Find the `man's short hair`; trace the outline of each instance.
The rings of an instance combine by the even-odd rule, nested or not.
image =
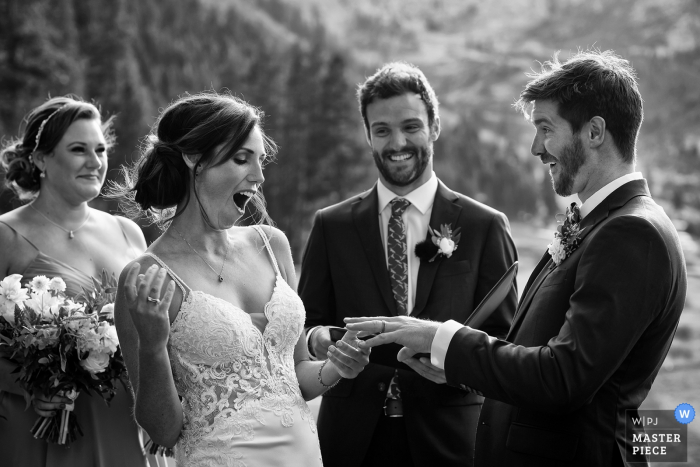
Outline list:
[[[579,132],[585,123],[595,116],[603,118],[616,146],[625,162],[634,162],[636,155],[636,141],[643,118],[642,98],[638,88],[635,71],[626,60],[611,51],[588,50],[579,52],[562,64],[555,53],[552,61],[545,62],[540,73],[527,74],[531,79],[522,92],[515,106],[527,115],[531,102],[541,100],[552,100],[558,102],[558,112],[571,126],[574,133]]]
[[[367,131],[369,131],[369,125],[366,112],[367,106],[375,99],[386,99],[408,93],[418,94],[426,107],[428,118],[428,122],[431,128],[438,117],[438,111],[439,103],[434,91],[422,71],[414,65],[404,62],[391,62],[383,66],[358,87],[357,96],[359,102],[360,110]]]

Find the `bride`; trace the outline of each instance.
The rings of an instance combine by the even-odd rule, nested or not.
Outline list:
[[[280,230],[268,226],[236,227],[251,199],[263,218],[267,217],[259,190],[264,180],[262,168],[275,146],[261,131],[261,112],[233,96],[208,93],[180,98],[163,111],[138,163],[126,172],[126,185],[116,186],[112,193],[125,197],[127,210],[146,212],[166,230],[143,255],[122,270],[115,310],[115,319],[125,361],[135,393],[135,417],[156,443],[174,448],[178,466],[231,466],[264,465],[317,466],[322,464],[315,423],[305,400],[316,398],[343,378],[355,378],[368,362],[368,352],[358,350],[353,333],[330,348],[328,361],[310,361],[303,334],[305,310],[295,291],[296,277],[288,240]]]

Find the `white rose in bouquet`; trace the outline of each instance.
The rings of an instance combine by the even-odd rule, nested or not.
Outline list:
[[[22,288],[20,283],[22,275],[18,274],[14,274],[4,278],[0,283],[0,315],[10,323],[14,323],[14,316],[15,304],[23,308],[23,303],[29,298],[27,294],[27,289]]]
[[[103,372],[109,364],[110,358],[109,354],[97,351],[91,351],[86,359],[80,361],[80,365],[86,370],[91,373],[95,374]]]
[[[119,345],[119,341],[115,326],[113,326],[106,322],[100,322],[98,329],[98,334],[102,335],[103,343],[103,350],[108,351],[110,355],[115,353]]]
[[[114,315],[114,304],[110,303],[108,303],[102,307],[99,313],[100,317],[104,317],[108,319],[113,319]]]
[[[79,333],[78,344],[78,348],[82,351],[95,352],[99,352],[103,350],[103,346],[101,342],[102,337],[96,330],[91,328],[86,327],[80,329]]]

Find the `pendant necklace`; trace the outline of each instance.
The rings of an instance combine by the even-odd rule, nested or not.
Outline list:
[[[33,203],[30,203],[29,206],[43,217],[49,222],[55,226],[59,228],[68,234],[68,239],[71,240],[75,237],[75,233],[83,227],[84,227],[90,218],[91,213],[88,209],[88,214],[84,222],[78,227],[74,229],[70,230],[65,228],[57,223],[53,221],[39,210],[33,206]]]
[[[216,271],[209,263],[189,242],[178,230],[171,226],[170,228],[176,232],[180,237],[201,260],[218,276],[218,280],[220,283],[224,281],[223,272],[229,251],[230,247],[230,243],[228,240],[228,233],[227,236],[227,246],[224,258],[221,269],[218,273]]]

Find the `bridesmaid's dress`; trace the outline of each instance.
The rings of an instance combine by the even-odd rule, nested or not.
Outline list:
[[[99,395],[80,394],[75,404],[75,414],[84,435],[65,447],[34,438],[29,432],[38,416],[31,406],[25,411],[25,401],[21,395],[0,391],[0,412],[6,419],[0,418],[0,464],[15,467],[120,467],[124,466],[145,467],[149,464],[142,450],[143,439],[131,413],[132,396],[117,382],[117,394],[108,406]],[[29,243],[36,251],[36,256],[23,273],[22,284],[28,282],[37,275],[44,275],[50,278],[60,276],[66,283],[66,295],[72,297],[82,291],[81,287],[92,288],[92,279],[87,274],[43,253],[28,240],[9,226],[21,240]]]

